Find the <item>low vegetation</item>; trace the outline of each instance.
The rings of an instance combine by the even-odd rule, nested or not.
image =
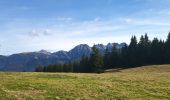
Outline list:
[[[154,65],[152,66],[147,66],[122,70],[118,69],[120,71],[111,70],[101,74],[75,73],[4,73],[0,73],[0,99],[3,100],[55,100],[61,99],[78,100],[80,99],[91,100],[95,99],[100,100],[110,100],[108,99],[115,100],[130,100],[135,99],[140,100],[146,100],[150,99],[157,100],[170,100],[170,65]]]

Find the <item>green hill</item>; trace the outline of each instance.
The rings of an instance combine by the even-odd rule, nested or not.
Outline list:
[[[170,100],[170,65],[154,65],[152,66],[145,66],[141,67],[122,70],[113,72],[109,72],[101,74],[93,74],[71,73],[4,73],[0,73],[0,100],[33,100],[44,100],[70,99],[77,100],[81,99],[94,100],[92,99],[103,100],[115,99],[118,100],[130,100],[135,99],[140,100],[138,99],[145,100]]]

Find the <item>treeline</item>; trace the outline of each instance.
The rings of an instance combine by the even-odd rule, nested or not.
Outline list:
[[[94,46],[92,48],[92,52],[90,56],[88,57],[83,56],[81,60],[78,62],[71,62],[67,64],[59,65],[51,65],[44,67],[37,67],[36,70],[38,72],[102,72],[106,69],[119,68],[127,68],[140,66],[144,65],[163,64],[170,64],[170,33],[169,33],[167,38],[166,41],[155,38],[151,41],[148,36],[147,34],[141,36],[139,41],[138,42],[136,36],[132,36],[131,41],[129,45],[125,45],[123,48],[119,49],[114,46],[113,45],[112,51],[111,51],[107,49],[106,50],[104,55],[101,54],[98,49]]]

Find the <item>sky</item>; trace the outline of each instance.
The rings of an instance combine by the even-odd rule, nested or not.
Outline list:
[[[136,35],[139,39],[142,34],[148,33],[148,35],[152,40],[155,36],[161,39],[166,39],[167,35],[170,30],[170,0],[0,0],[0,55],[10,55],[16,53],[36,51],[43,49],[48,51],[53,52],[60,50],[64,50],[68,51],[78,44],[87,44],[91,46],[100,43],[104,44],[116,42],[119,43],[124,42],[129,43],[132,35]]]

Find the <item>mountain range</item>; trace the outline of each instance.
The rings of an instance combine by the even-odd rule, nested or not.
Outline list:
[[[92,48],[86,44],[81,44],[79,45],[78,45],[69,51],[60,51],[52,53],[45,50],[42,50],[37,52],[33,52],[21,53],[15,54],[8,56],[0,56],[0,71],[11,72],[24,72],[22,71],[30,72],[34,71],[37,66],[46,66],[52,64],[62,64],[67,63],[71,61],[76,61],[80,60],[82,56],[90,56],[91,52],[92,52]],[[100,52],[102,55],[107,50],[111,51],[114,45],[117,48],[121,48],[125,46],[127,44],[125,43],[120,43],[122,44],[114,43],[108,43],[107,45],[99,44],[95,45],[95,46]]]

